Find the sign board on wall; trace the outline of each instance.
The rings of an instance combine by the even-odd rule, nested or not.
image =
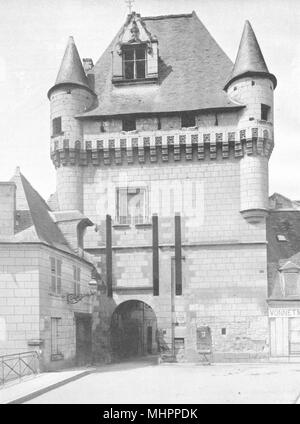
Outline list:
[[[274,317],[272,318],[281,317],[300,317],[300,308],[269,308],[269,317]]]

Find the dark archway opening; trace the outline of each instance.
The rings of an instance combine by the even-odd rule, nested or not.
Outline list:
[[[158,349],[157,336],[157,321],[156,316],[152,308],[144,302],[136,300],[130,300],[122,303],[117,307],[112,316],[111,325],[111,345],[114,358],[117,360],[156,354]]]

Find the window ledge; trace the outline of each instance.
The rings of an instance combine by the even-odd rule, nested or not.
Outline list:
[[[134,80],[118,79],[112,79],[112,83],[116,86],[132,85],[136,85],[153,84],[158,83],[158,77],[156,76],[149,78],[143,78]]]
[[[138,228],[150,228],[152,227],[152,223],[138,223],[140,224],[135,224],[135,227]]]
[[[130,225],[128,224],[116,224],[112,225],[113,228],[122,230],[123,229],[130,229]]]

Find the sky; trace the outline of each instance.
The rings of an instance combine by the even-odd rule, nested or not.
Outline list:
[[[46,200],[55,190],[55,171],[49,155],[50,123],[47,91],[54,83],[69,35],[73,35],[81,57],[90,57],[96,62],[125,20],[128,11],[125,0],[0,0],[0,181],[6,181],[10,179],[16,167],[20,165],[21,171]],[[278,83],[275,93],[275,116],[274,120],[275,140],[275,147],[270,160],[270,194],[276,191],[295,200],[300,198],[300,138],[299,134],[300,122],[300,83],[300,0],[136,0],[134,10],[144,16],[168,14],[189,13],[194,10],[215,39],[232,61],[235,59],[245,20],[249,19],[255,32],[270,72],[276,75]]]

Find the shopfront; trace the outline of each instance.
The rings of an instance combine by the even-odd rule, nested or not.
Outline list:
[[[276,302],[269,304],[270,343],[270,352],[271,358],[284,358],[290,360],[300,360],[300,301],[292,302],[280,302],[280,305]]]

